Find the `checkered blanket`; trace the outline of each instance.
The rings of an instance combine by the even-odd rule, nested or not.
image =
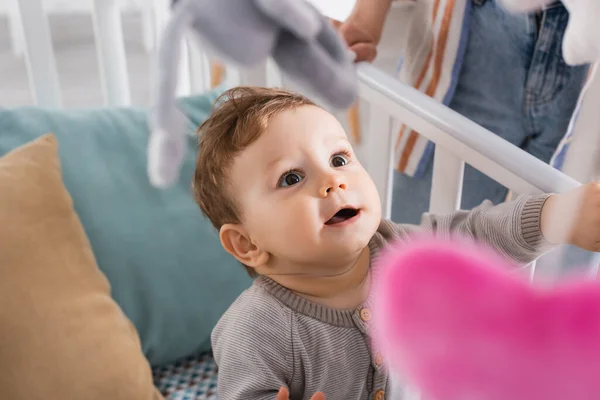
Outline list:
[[[217,400],[217,368],[211,354],[201,354],[196,356],[190,357],[169,365],[158,367],[153,370],[154,382],[166,400]]]

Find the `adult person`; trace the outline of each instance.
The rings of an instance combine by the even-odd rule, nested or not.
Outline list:
[[[398,75],[402,81],[416,88],[545,162],[549,162],[566,132],[588,73],[588,65],[571,67],[562,58],[562,41],[569,17],[568,12],[559,0],[535,14],[513,14],[505,10],[497,0],[403,0],[411,3],[406,10],[412,14],[406,36],[397,40],[404,51]],[[435,145],[407,127],[402,127],[396,142],[397,171],[394,177],[392,220],[417,224],[420,215],[428,210]],[[358,0],[347,21],[337,24],[344,39],[357,56],[357,61],[372,61],[376,56],[384,25],[393,0]],[[471,167],[465,166],[462,208],[471,209],[486,199],[496,203],[504,201],[508,191],[505,187]]]

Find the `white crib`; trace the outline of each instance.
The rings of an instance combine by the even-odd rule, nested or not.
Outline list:
[[[358,65],[360,97],[359,105],[362,135],[362,140],[355,144],[362,162],[373,178],[380,193],[385,216],[391,216],[393,163],[393,142],[396,136],[398,122],[406,123],[436,144],[430,210],[436,212],[447,212],[459,209],[464,165],[469,164],[517,193],[562,192],[575,188],[579,183],[497,136],[414,89],[401,84],[397,79],[368,64]],[[23,49],[33,94],[37,105],[54,108],[62,107],[60,88],[48,25],[41,0],[18,0],[23,36]],[[119,7],[117,0],[91,0],[96,44],[106,105],[128,106],[131,102]],[[186,47],[186,63],[181,69],[181,94],[200,92],[210,88],[211,63],[208,56],[194,47]],[[281,86],[287,80],[281,76],[272,61],[251,70],[239,70],[232,66],[225,66],[228,84],[249,84],[269,86]],[[153,13],[158,33],[168,17],[168,8],[163,0],[155,0]]]
[[[380,192],[386,216],[390,216],[391,198],[391,180],[393,167],[392,141],[395,137],[394,121],[405,123],[436,143],[436,147],[430,209],[435,212],[448,212],[459,208],[464,162],[469,164],[517,193],[560,192],[574,188],[579,183],[481,127],[412,88],[405,86],[393,77],[368,64],[358,65],[360,85],[360,107],[362,139],[356,146],[363,163],[374,179]],[[61,107],[61,93],[49,31],[42,0],[18,0],[20,18],[23,25],[24,52],[32,91],[37,105],[54,108]],[[131,101],[120,14],[120,4],[115,0],[91,0],[99,67],[106,105],[127,106]],[[210,85],[210,64],[208,56],[195,47],[184,45],[186,62],[181,69],[180,92],[184,94],[205,91]],[[225,66],[228,84],[249,84],[271,86],[281,86],[285,80],[271,61],[251,70],[239,70],[232,66]],[[167,1],[157,0],[153,9],[158,34],[168,17]]]
[[[471,121],[369,64],[362,64],[358,66],[359,78],[359,109],[362,138],[355,146],[361,160],[374,180],[379,191],[385,216],[391,216],[393,164],[393,143],[399,122],[409,125],[436,144],[430,204],[430,210],[434,212],[449,212],[459,208],[462,189],[462,179],[465,162],[469,164],[507,187],[515,193],[561,192],[577,187],[579,183]],[[37,105],[53,108],[62,108],[61,92],[47,19],[44,10],[43,0],[17,0],[23,36],[23,48],[32,92]],[[90,0],[94,33],[105,106],[128,106],[131,101],[125,49],[121,23],[121,3],[117,0]],[[179,94],[200,93],[211,86],[211,59],[196,46],[182,44],[184,61],[180,69]],[[224,66],[228,85],[244,84],[270,86],[295,86],[283,78],[272,61],[249,70],[241,70],[229,65]],[[159,35],[169,16],[168,0],[154,0],[141,12],[151,11],[155,36]],[[337,112],[343,123],[345,114]]]

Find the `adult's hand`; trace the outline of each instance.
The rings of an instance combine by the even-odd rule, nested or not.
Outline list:
[[[338,31],[348,46],[348,47],[355,55],[355,62],[366,61],[371,62],[377,57],[377,41],[374,35],[351,19],[346,20],[348,21],[343,22],[332,20],[332,23]]]
[[[391,7],[391,0],[357,0],[357,1],[350,16],[343,22],[332,20],[332,24],[336,28],[343,38],[351,51],[356,54],[355,62],[364,61],[371,62],[377,57],[377,47],[381,39],[382,34],[385,21]]]

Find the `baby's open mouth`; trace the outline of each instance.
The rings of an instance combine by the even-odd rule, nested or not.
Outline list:
[[[343,208],[340,210],[331,218],[326,222],[325,221],[325,225],[332,225],[340,223],[355,217],[358,214],[360,210],[349,207],[345,208]]]

